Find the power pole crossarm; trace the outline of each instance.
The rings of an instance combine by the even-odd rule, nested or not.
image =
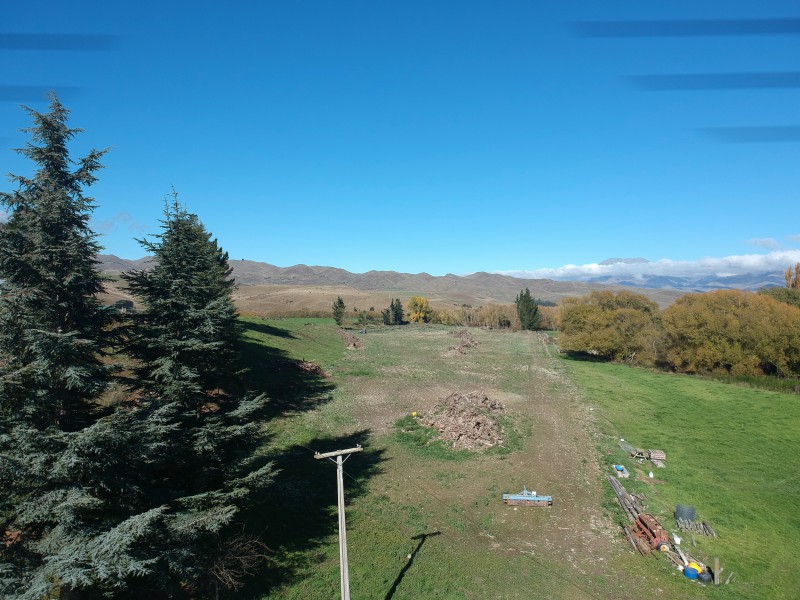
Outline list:
[[[324,453],[315,452],[314,457],[316,459],[320,459],[336,457],[336,456],[350,454],[363,451],[363,448],[358,444],[357,447],[349,449],[330,452]]]
[[[339,539],[340,553],[340,568],[341,596],[342,600],[350,600],[346,533],[345,510],[343,483],[343,465],[344,459],[342,457],[364,450],[361,446],[357,444],[357,447],[349,449],[325,453],[314,452],[314,459],[322,459],[326,458],[337,464],[337,494]],[[335,456],[336,460],[332,460]]]

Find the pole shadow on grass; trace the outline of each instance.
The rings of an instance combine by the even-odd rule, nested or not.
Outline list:
[[[249,582],[244,595],[236,597],[259,598],[279,586],[303,579],[309,568],[326,560],[326,548],[338,530],[336,467],[325,460],[315,460],[314,451],[323,453],[362,445],[363,451],[354,455],[346,464],[344,484],[346,504],[367,493],[369,479],[381,472],[380,464],[384,461],[384,450],[368,447],[369,430],[362,430],[353,434],[335,438],[319,438],[302,445],[296,445],[273,457],[278,472],[265,494],[262,503],[248,515],[243,515],[250,530],[263,532],[259,537],[272,550],[271,559],[261,572]]]
[[[246,371],[242,377],[245,387],[250,390],[266,394],[270,400],[266,418],[271,419],[281,415],[308,411],[330,400],[332,392],[335,386],[320,369],[313,369],[309,363],[291,358],[286,351],[265,345],[249,339],[241,339],[239,346],[241,362]],[[263,324],[246,323],[245,328],[263,332],[267,329],[270,335],[288,338],[295,338],[289,331]]]
[[[418,544],[409,556],[408,561],[401,570],[391,587],[384,600],[391,600],[396,592],[399,585],[402,581],[406,573],[411,567],[416,556],[422,547],[426,540],[430,537],[441,535],[440,531],[435,531],[433,532],[420,534],[412,537],[411,540],[418,540]]]

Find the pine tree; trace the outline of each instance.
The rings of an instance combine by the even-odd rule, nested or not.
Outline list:
[[[237,358],[236,345],[240,330],[231,296],[235,286],[228,263],[228,256],[211,237],[197,217],[179,206],[177,194],[173,194],[173,204],[166,208],[161,234],[156,237],[157,241],[140,240],[142,247],[154,256],[155,266],[150,270],[135,270],[122,275],[130,291],[146,305],[145,310],[133,316],[134,329],[127,349],[142,365],[136,369],[138,387],[159,397],[175,400],[198,398],[212,390],[234,384]]]
[[[392,299],[388,308],[383,310],[381,314],[383,323],[386,325],[402,325],[404,316],[402,304],[399,299]]]
[[[96,296],[103,286],[93,258],[100,248],[88,224],[94,205],[82,190],[95,182],[103,151],[93,150],[76,162],[70,159],[67,145],[80,130],[67,127],[68,112],[51,93],[48,113],[27,109],[35,124],[27,130],[33,140],[18,152],[37,165],[32,177],[11,175],[16,191],[0,194],[0,203],[10,210],[7,222],[0,229],[0,491],[0,597],[38,600],[50,592],[62,574],[58,565],[92,540],[107,525],[106,512],[130,491],[119,478],[126,455],[117,451],[124,438],[125,428],[115,432],[109,420],[98,417],[97,397],[108,385],[110,370],[98,356],[109,339],[106,330],[111,315],[102,309]],[[101,431],[106,432],[105,445],[92,443]]]
[[[139,518],[166,505],[166,510],[153,518],[159,528],[159,541],[148,555],[154,562],[145,580],[159,589],[193,589],[197,593],[219,584],[210,574],[220,558],[219,543],[241,509],[250,503],[253,493],[270,482],[272,465],[259,463],[252,454],[262,441],[260,421],[266,400],[263,396],[242,399],[236,395],[236,342],[240,331],[231,296],[234,286],[227,257],[196,216],[179,207],[176,196],[168,209],[156,242],[141,241],[144,247],[153,253],[155,265],[151,271],[136,271],[123,275],[132,293],[144,304],[144,309],[134,316],[128,352],[139,361],[137,386],[143,394],[139,404],[146,409],[146,427],[162,431],[163,449],[149,467],[147,502],[142,504]]]
[[[341,297],[337,297],[337,299],[332,302],[332,307],[333,317],[337,325],[341,327],[345,312],[345,303]]]
[[[404,318],[403,306],[399,298],[395,299],[394,303],[391,308],[391,312],[392,320],[393,324],[398,325],[403,324]]]
[[[526,289],[517,296],[515,301],[521,330],[535,330],[539,325],[541,318],[536,301],[532,297],[528,288],[524,288]]]
[[[11,193],[0,193],[0,202],[11,214],[0,231],[0,410],[9,412],[37,427],[52,425],[67,430],[86,425],[95,398],[108,384],[110,367],[104,366],[98,354],[108,337],[104,330],[111,316],[102,310],[97,298],[103,283],[94,259],[100,247],[88,224],[93,208],[92,199],[83,196],[83,188],[94,184],[103,151],[93,150],[75,163],[70,159],[67,144],[80,130],[67,127],[68,112],[51,93],[49,113],[27,109],[35,124],[26,130],[33,140],[17,152],[33,161],[37,167],[34,177],[10,176],[19,188]]]
[[[93,151],[71,171],[67,143],[78,131],[66,126],[67,112],[53,95],[48,114],[33,112],[32,141],[22,152],[40,167],[33,178],[13,177],[20,190],[0,198],[11,211],[0,233],[0,454],[0,597],[10,600],[42,600],[56,590],[62,599],[208,596],[231,581],[218,575],[222,567],[254,558],[253,542],[230,543],[235,516],[270,479],[271,466],[253,456],[262,441],[260,421],[265,401],[264,397],[243,399],[215,393],[214,388],[236,379],[233,366],[236,328],[226,256],[208,238],[196,218],[176,209],[168,218],[160,244],[154,244],[159,265],[170,269],[139,288],[147,291],[149,319],[135,323],[143,383],[137,396],[127,403],[98,412],[96,399],[108,382],[109,370],[96,355],[105,342],[110,315],[101,309],[95,297],[102,284],[92,258],[99,248],[88,225],[92,202],[82,196],[82,188],[93,183],[101,152]],[[177,335],[179,344],[157,337]],[[169,329],[170,319],[187,330]],[[160,321],[153,308],[169,313]],[[203,264],[204,274],[191,271]]]

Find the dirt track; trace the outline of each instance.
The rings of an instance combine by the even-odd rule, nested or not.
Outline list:
[[[629,571],[621,569],[620,558],[624,562],[630,550],[609,512],[601,508],[606,474],[600,472],[596,446],[591,436],[596,426],[591,408],[565,373],[557,358],[557,347],[544,343],[544,336],[530,334],[530,375],[526,401],[515,407],[534,418],[534,443],[513,457],[513,467],[524,469],[535,475],[537,491],[554,496],[554,504],[547,515],[534,521],[521,517],[520,512],[506,508],[506,523],[511,525],[508,535],[517,545],[517,551],[555,558],[559,563],[572,565],[573,573],[578,573],[585,588],[600,592],[593,584],[603,579],[602,594],[607,597],[632,599],[664,597],[664,591],[643,581],[633,581]],[[575,597],[581,597],[576,588]]]
[[[509,513],[507,519],[515,521],[521,551],[546,554],[571,565],[583,575],[606,575],[613,555],[619,552],[621,543],[614,524],[600,510],[602,495],[596,451],[590,435],[589,411],[578,399],[577,391],[558,366],[539,336],[530,335],[531,353],[530,374],[527,401],[516,408],[526,411],[534,420],[535,444],[528,446],[513,458],[516,464],[536,474],[537,489],[554,497],[554,504],[547,518],[536,523],[534,527],[526,527],[526,522]]]

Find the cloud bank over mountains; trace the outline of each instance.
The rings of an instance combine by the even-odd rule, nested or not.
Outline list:
[[[567,265],[557,268],[526,270],[498,271],[499,274],[532,279],[551,279],[559,281],[588,281],[602,279],[625,279],[634,282],[638,280],[644,281],[656,277],[664,277],[693,279],[713,277],[732,277],[768,273],[783,273],[788,267],[800,262],[800,250],[777,250],[766,254],[756,254],[736,255],[718,258],[708,257],[693,261],[676,261],[669,259],[650,261],[643,259],[612,259],[598,263],[579,265]]]

